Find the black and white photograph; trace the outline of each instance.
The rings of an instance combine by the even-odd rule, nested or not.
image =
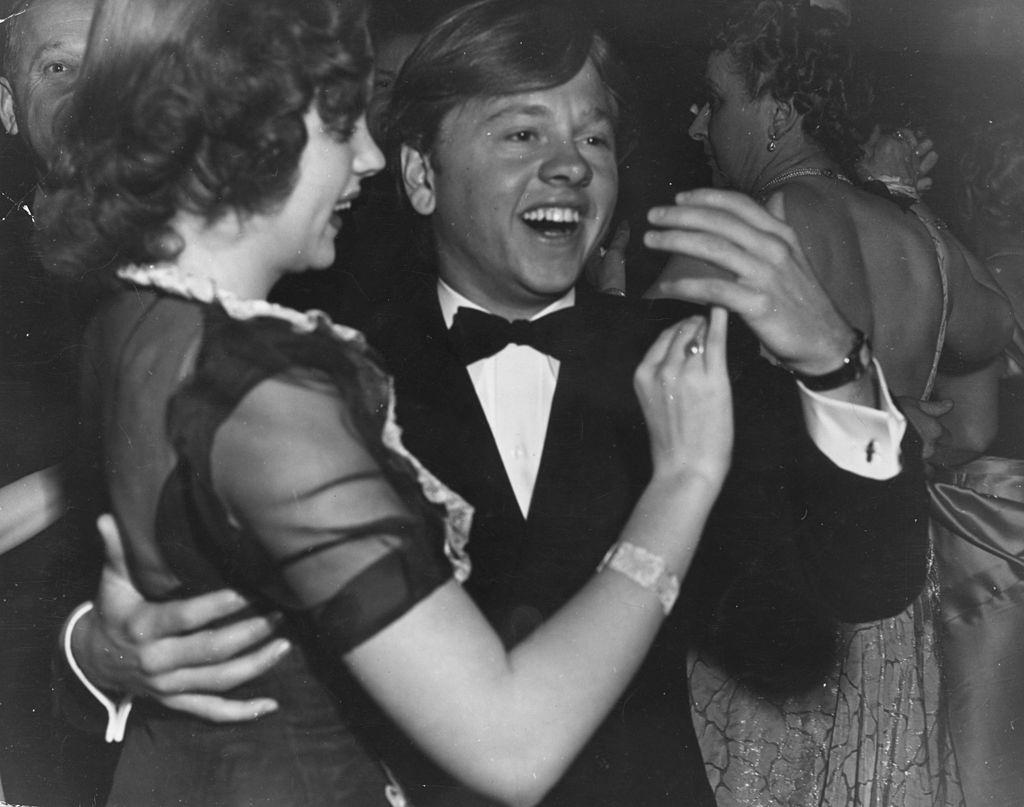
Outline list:
[[[1024,803],[1024,3],[1005,0],[0,0],[0,724],[0,807],[1023,807]]]

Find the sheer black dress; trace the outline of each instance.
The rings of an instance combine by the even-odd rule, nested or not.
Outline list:
[[[392,418],[390,385],[356,332],[347,334],[324,319],[283,311],[265,303],[241,303],[169,270],[137,270],[92,322],[86,350],[87,411],[91,411],[104,482],[125,541],[134,581],[147,597],[159,600],[182,598],[228,586],[241,590],[262,609],[284,612],[283,630],[296,648],[270,672],[229,695],[274,697],[281,706],[276,713],[252,722],[219,726],[143,701],[134,706],[110,802],[117,805],[365,805],[403,802],[367,741],[376,714],[343,669],[340,657],[399,617],[466,566],[444,508],[468,524],[468,508],[428,474],[401,446]]]

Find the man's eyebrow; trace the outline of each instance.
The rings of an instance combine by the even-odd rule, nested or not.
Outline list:
[[[550,109],[546,106],[539,104],[510,103],[497,109],[485,119],[484,123],[491,123],[501,118],[516,115],[522,115],[530,117],[543,117],[551,115]]]
[[[498,109],[488,116],[484,122],[489,124],[499,119],[516,115],[541,118],[551,116],[552,112],[550,108],[541,104],[523,104],[511,103]],[[604,106],[595,106],[585,111],[581,116],[586,123],[598,122],[614,122],[614,117]]]
[[[586,123],[606,123],[614,124],[615,120],[615,116],[606,108],[602,106],[596,106],[588,110],[581,116]]]
[[[60,39],[40,44],[31,54],[31,63],[35,63],[38,60],[52,53],[69,53],[75,50],[69,40],[65,39]]]

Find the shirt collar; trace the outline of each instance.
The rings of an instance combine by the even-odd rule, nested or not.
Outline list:
[[[485,308],[471,301],[456,291],[439,277],[437,285],[437,293],[446,328],[450,329],[457,309],[461,307],[470,308],[491,313]],[[531,321],[539,318],[558,310],[571,307],[575,304],[575,289],[571,288],[566,294],[530,318]]]

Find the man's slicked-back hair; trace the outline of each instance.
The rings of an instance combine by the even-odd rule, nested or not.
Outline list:
[[[459,9],[440,21],[425,37],[407,59],[397,79],[386,118],[386,140],[389,156],[395,158],[404,144],[429,155],[446,114],[467,101],[555,88],[570,81],[590,59],[613,101],[617,146],[620,159],[628,152],[634,142],[635,107],[634,90],[629,75],[613,53],[608,41],[568,3],[557,0],[482,0]]]

